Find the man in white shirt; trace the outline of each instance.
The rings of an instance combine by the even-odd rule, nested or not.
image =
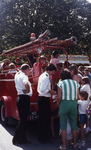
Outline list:
[[[50,136],[51,130],[50,126],[51,122],[51,114],[50,99],[51,95],[55,95],[56,93],[55,91],[51,90],[50,76],[56,71],[56,67],[52,64],[50,64],[46,67],[46,71],[42,74],[40,76],[38,81],[38,85],[37,90],[39,94],[38,98],[39,114],[39,118],[38,133],[38,141],[42,143],[45,143],[50,142]]]
[[[29,113],[30,107],[30,96],[32,96],[32,90],[31,85],[28,79],[28,75],[30,70],[30,68],[28,64],[23,64],[21,67],[21,71],[17,72],[15,76],[15,84],[17,92],[17,96],[18,94],[16,101],[17,107],[19,112],[19,116],[20,120],[16,128],[16,130],[12,141],[14,145],[15,144],[18,143],[18,144],[31,143],[31,142],[27,140],[25,132],[26,132],[27,124],[27,117]]]

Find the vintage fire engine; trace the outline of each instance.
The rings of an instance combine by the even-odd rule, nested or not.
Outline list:
[[[14,48],[3,52],[2,56],[6,56],[8,58],[0,62],[0,112],[2,124],[7,125],[9,117],[12,117],[18,120],[19,120],[18,110],[17,109],[16,102],[17,94],[14,81],[14,76],[16,72],[16,69],[17,67],[19,70],[19,65],[18,67],[17,62],[21,56],[26,57],[31,68],[32,71],[32,67],[30,61],[28,57],[29,56],[32,54],[35,59],[35,55],[39,57],[42,53],[50,50],[51,51],[59,49],[63,49],[63,50],[67,57],[67,61],[68,60],[67,49],[69,45],[73,45],[77,43],[77,39],[74,37],[64,40],[58,40],[58,38],[48,39],[45,40],[43,37],[44,36],[43,33],[40,37],[40,38],[34,40],[28,43]],[[38,119],[38,105],[37,100],[38,96],[37,89],[37,83],[35,82],[33,74],[30,74],[29,79],[30,83],[31,82],[33,93],[32,97],[30,99],[30,110],[28,118],[28,120],[34,120]],[[16,57],[16,68],[14,69],[13,69],[10,71],[7,66],[10,64],[12,57]],[[66,50],[63,48],[66,47]],[[38,78],[39,76],[35,77]]]

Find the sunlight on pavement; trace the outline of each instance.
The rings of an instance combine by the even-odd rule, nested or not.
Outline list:
[[[91,0],[86,0],[90,3],[91,3]]]
[[[0,123],[0,150],[23,150],[23,149],[12,144],[12,137],[13,137]]]

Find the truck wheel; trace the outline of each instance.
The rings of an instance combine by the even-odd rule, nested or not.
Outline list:
[[[1,121],[2,125],[3,125],[7,126],[8,124],[8,117],[5,117],[5,106],[3,101],[1,104]]]

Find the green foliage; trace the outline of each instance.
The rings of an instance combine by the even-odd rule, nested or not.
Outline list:
[[[76,46],[70,46],[68,50],[69,55],[70,54],[91,54],[91,25],[91,4],[89,3],[85,0],[1,0],[0,3],[0,52],[1,52],[5,49],[7,50],[14,47],[21,45],[30,41],[30,35],[33,31],[35,33],[37,38],[41,33],[42,33],[48,28],[51,32],[50,38],[57,37],[63,40],[72,36],[76,36],[78,40],[78,45]],[[59,52],[62,53],[62,52],[63,51]]]

